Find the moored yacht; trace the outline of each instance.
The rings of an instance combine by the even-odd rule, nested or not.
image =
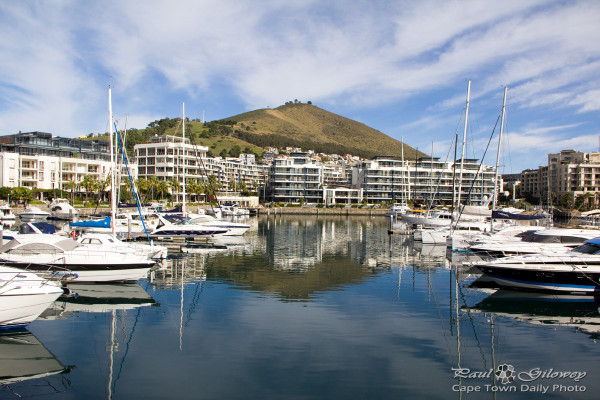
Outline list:
[[[24,327],[32,321],[63,293],[61,286],[56,282],[41,277],[31,272],[16,268],[0,265],[0,328],[11,328]]]
[[[155,261],[144,255],[138,255],[122,249],[93,247],[84,245],[72,239],[56,235],[21,235],[0,247],[0,261],[8,266],[25,267],[32,271],[43,270],[68,271],[74,274],[73,282],[114,282],[135,281],[147,276],[148,271],[154,266]]]
[[[50,217],[54,219],[65,220],[72,220],[79,215],[78,211],[71,205],[67,199],[60,198],[56,198],[50,203],[49,207],[50,213]]]
[[[152,236],[200,236],[211,237],[217,235],[222,235],[227,233],[229,229],[220,227],[208,226],[191,222],[190,220],[183,216],[169,215],[158,215],[159,222],[157,228],[149,234]]]
[[[80,243],[89,246],[95,246],[104,250],[111,248],[120,251],[130,252],[136,254],[146,256],[152,259],[163,259],[167,257],[168,253],[167,247],[159,245],[152,244],[136,243],[124,242],[113,235],[105,233],[86,232],[80,235],[76,240]]]
[[[30,220],[45,219],[49,217],[51,213],[41,210],[39,207],[35,206],[29,206],[19,215],[19,219],[28,221]]]
[[[471,246],[471,250],[474,252],[492,256],[500,256],[524,254],[536,254],[549,251],[567,251],[582,244],[587,240],[600,237],[600,230],[586,229],[552,228],[530,231],[519,240],[514,237],[508,237],[504,239],[498,237],[482,242],[476,243]]]
[[[224,236],[239,236],[243,235],[246,231],[250,229],[250,225],[242,223],[230,221],[222,220],[218,219],[211,215],[205,214],[192,219],[191,220],[192,223],[201,225],[212,228],[223,229],[227,229],[227,232],[223,233]]]
[[[538,290],[566,292],[577,292],[589,294],[597,294],[600,290],[600,238],[596,238],[587,241],[582,245],[570,251],[556,252],[550,252],[533,255],[523,255],[500,258],[476,264],[474,265],[501,286]]]

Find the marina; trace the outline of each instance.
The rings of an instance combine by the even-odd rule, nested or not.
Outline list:
[[[14,343],[24,336],[23,351],[10,347],[10,359],[32,371],[9,371],[0,388],[0,399],[36,396],[55,399],[206,398],[396,399],[401,398],[528,398],[539,388],[549,398],[593,398],[600,388],[597,367],[600,316],[597,297],[555,293],[535,293],[495,288],[474,265],[478,258],[440,246],[420,244],[407,235],[388,235],[389,220],[383,216],[262,215],[243,220],[251,227],[244,235],[184,246],[186,252],[169,249],[169,257],[146,278],[127,284],[70,284],[70,295],[60,297],[22,331],[5,331],[1,343]],[[510,365],[518,374],[513,382],[505,383],[494,373],[501,365]],[[576,371],[574,378],[558,378],[555,372]],[[27,348],[45,355],[35,364]],[[541,378],[530,379],[538,370]]]

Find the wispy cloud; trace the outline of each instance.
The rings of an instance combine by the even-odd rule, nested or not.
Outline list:
[[[503,85],[509,85],[509,106],[513,124],[521,126],[520,144],[547,151],[524,126],[564,126],[581,122],[568,130],[573,139],[559,138],[554,144],[576,146],[593,133],[582,129],[598,125],[597,112],[600,108],[600,37],[600,3],[589,1],[512,0],[496,3],[471,0],[400,2],[386,0],[346,2],[264,0],[255,2],[221,1],[110,0],[103,2],[5,2],[0,13],[0,88],[0,117],[5,135],[20,130],[45,130],[67,136],[102,130],[106,124],[106,85],[113,84],[115,109],[131,116],[132,124],[146,125],[143,119],[179,115],[179,105],[183,99],[194,109],[218,108],[222,118],[251,109],[278,105],[295,98],[309,101],[337,113],[361,114],[361,121],[375,128],[397,127],[393,133],[425,142],[446,142],[448,131],[453,131],[465,100],[466,80],[473,80],[472,94],[473,117],[488,121],[491,128],[500,105]],[[397,108],[396,120],[381,121],[376,109]]]

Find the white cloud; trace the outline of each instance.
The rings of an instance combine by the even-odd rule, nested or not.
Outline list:
[[[581,105],[580,113],[581,112],[596,111],[600,110],[600,89],[596,89],[594,90],[590,90],[578,95],[569,103],[575,105]]]
[[[401,107],[418,111],[402,114],[402,119],[384,124],[404,128],[421,140],[441,142],[456,127],[456,119],[463,106],[467,79],[473,79],[472,96],[473,116],[493,120],[501,105],[502,85],[509,85],[509,100],[515,115],[522,114],[519,126],[528,125],[525,115],[541,126],[553,126],[581,120],[583,126],[598,125],[596,113],[600,108],[600,35],[600,3],[585,0],[570,2],[532,0],[495,3],[476,1],[370,2],[266,1],[252,2],[222,1],[110,1],[98,3],[58,2],[8,2],[0,14],[0,86],[0,115],[5,133],[38,129],[65,135],[99,131],[106,126],[106,86],[111,82],[117,111],[139,116],[136,124],[143,128],[151,120],[164,117],[186,99],[209,106],[218,97],[222,103],[244,104],[247,109],[275,106],[296,98],[323,106],[364,115],[363,121],[378,129],[368,111],[401,102]],[[533,136],[524,134],[521,144],[539,145]],[[580,138],[588,135],[577,126],[567,134]],[[245,111],[232,108],[230,115]]]

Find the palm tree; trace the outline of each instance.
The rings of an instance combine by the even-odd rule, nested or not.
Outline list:
[[[158,197],[158,198],[162,200],[165,196],[170,196],[169,188],[169,184],[165,181],[161,180],[160,182],[159,180],[156,186],[156,193]]]
[[[167,182],[168,186],[171,191],[172,194],[175,194],[180,192],[181,188],[181,186],[178,179],[175,177],[171,177]]]
[[[95,180],[96,186],[96,190],[98,193],[98,204],[101,200],[101,195],[103,198],[103,195],[106,189],[109,185],[109,179],[104,179],[106,180]]]
[[[144,202],[145,202],[146,195],[148,191],[148,184],[147,180],[142,178],[138,178],[136,181],[136,186],[140,197],[140,201]],[[142,200],[143,197],[143,201]]]
[[[149,198],[150,200],[154,199],[156,191],[157,187],[158,189],[159,182],[158,178],[156,176],[152,175],[147,180],[147,194],[146,198]]]
[[[70,191],[71,203],[72,205],[74,202],[74,189],[76,189],[79,185],[78,183],[73,180],[69,180],[63,184],[63,188]]]
[[[190,181],[189,185],[186,186],[186,191],[191,194],[196,194],[196,199],[199,203],[201,197],[205,190],[205,186],[203,182],[199,179],[195,179]]]
[[[87,203],[88,197],[88,193],[95,190],[97,186],[96,181],[91,175],[85,175],[83,179],[80,184],[82,185],[85,190],[85,197]]]

